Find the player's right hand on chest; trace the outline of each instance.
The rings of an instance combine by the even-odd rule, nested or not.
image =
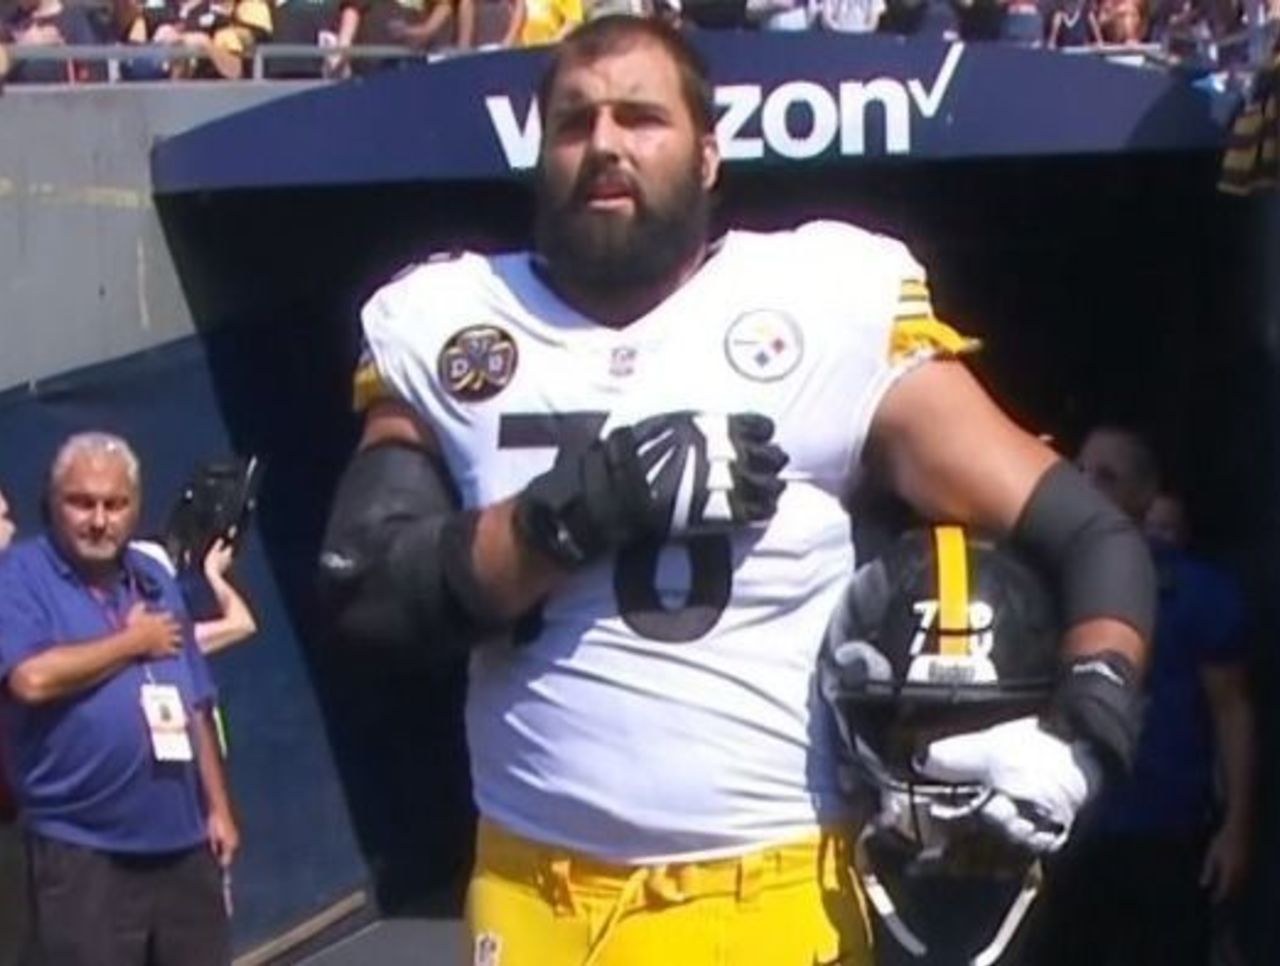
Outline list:
[[[578,454],[561,460],[550,470],[531,481],[517,499],[516,526],[524,542],[571,570],[629,542],[646,537],[659,539],[726,530],[771,519],[785,485],[779,476],[789,458],[773,440],[774,426],[769,418],[754,414],[719,414],[684,411],[657,415],[630,426],[619,427]]]

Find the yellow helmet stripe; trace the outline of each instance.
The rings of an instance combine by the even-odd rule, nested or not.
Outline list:
[[[939,621],[939,653],[948,656],[966,656],[969,651],[969,622],[968,618],[969,584],[966,543],[963,528],[956,526],[939,526],[934,528],[934,536],[938,577]]]

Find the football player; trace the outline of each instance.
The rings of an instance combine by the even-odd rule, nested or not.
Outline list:
[[[924,271],[900,242],[839,222],[813,222],[786,232],[708,234],[710,196],[720,173],[710,84],[700,59],[677,31],[655,20],[613,16],[580,27],[553,52],[537,96],[542,118],[534,250],[489,257],[469,253],[412,267],[376,293],[362,310],[365,351],[355,382],[366,430],[336,495],[321,560],[323,582],[347,638],[441,654],[471,652],[466,722],[480,827],[467,909],[473,962],[509,965],[869,962],[867,930],[839,831],[849,819],[835,779],[834,744],[815,694],[814,669],[822,634],[856,559],[840,497],[859,474],[876,472],[920,513],[1006,535],[1052,570],[1066,617],[1057,721],[980,730],[937,743],[924,764],[943,780],[973,779],[999,790],[981,819],[1031,850],[1054,848],[1103,769],[1125,767],[1133,741],[1133,691],[1151,621],[1153,577],[1141,536],[1052,451],[1008,420],[956,358],[973,345],[933,317]]]

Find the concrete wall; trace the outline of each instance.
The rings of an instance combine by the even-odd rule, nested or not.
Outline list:
[[[85,85],[77,88],[8,86],[0,97],[0,390],[167,342],[192,332],[192,320],[150,196],[148,154],[154,142],[234,111],[305,88],[308,82]]]

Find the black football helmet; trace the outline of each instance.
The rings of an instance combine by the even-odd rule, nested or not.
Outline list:
[[[966,874],[975,871],[975,856],[987,856],[986,869],[1023,874],[1023,886],[992,941],[971,961],[980,966],[997,960],[1038,890],[1041,869],[1032,856],[995,841],[975,815],[992,793],[983,785],[942,782],[918,772],[916,764],[931,741],[1045,711],[1055,682],[1061,630],[1053,598],[1034,566],[1008,545],[950,525],[904,531],[880,557],[855,572],[833,616],[820,655],[819,686],[842,740],[842,786],[851,794],[877,797],[858,842],[857,863],[868,896],[890,933],[910,952],[922,957],[926,946],[903,922],[869,858],[875,844],[905,858],[915,874]]]
[[[195,468],[170,510],[163,537],[163,544],[177,571],[199,570],[212,545],[221,538],[236,544],[241,539],[256,508],[261,466],[256,457],[202,463]]]

